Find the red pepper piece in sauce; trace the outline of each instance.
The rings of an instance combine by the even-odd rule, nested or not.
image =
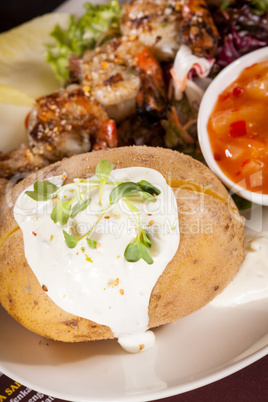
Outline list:
[[[219,161],[218,162],[222,160],[220,159],[222,159],[220,154],[216,152],[215,154],[214,152],[214,157],[215,161]]]
[[[234,88],[233,91],[233,95],[236,97],[238,97],[243,94],[244,91],[242,90],[244,89],[239,86],[238,86]]]
[[[248,159],[246,160],[241,163],[241,167],[243,167],[250,162],[250,159]]]
[[[235,138],[240,137],[247,135],[246,123],[245,120],[239,120],[241,121],[237,121],[231,124],[230,125],[229,132],[231,137]]]
[[[231,94],[229,92],[225,94],[220,94],[219,97],[219,101],[222,102],[226,101],[229,97],[230,99]]]

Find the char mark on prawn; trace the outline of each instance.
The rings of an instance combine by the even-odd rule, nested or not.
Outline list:
[[[203,0],[189,0],[183,2],[184,4],[182,8],[182,16],[180,26],[181,37],[183,43],[188,45],[192,49],[193,53],[200,57],[213,57],[215,54],[217,49],[219,38],[219,34],[207,6],[206,2]]]
[[[201,57],[213,57],[217,49],[219,35],[206,3],[204,0],[160,0],[156,1],[148,0],[135,0],[123,6],[124,12],[121,21],[121,29],[124,35],[133,36],[146,46],[160,61],[165,61],[173,59],[181,44],[184,44],[190,47],[194,54]]]

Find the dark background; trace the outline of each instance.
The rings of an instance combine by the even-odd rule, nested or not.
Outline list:
[[[164,399],[163,402],[264,402],[268,401],[268,355],[266,357],[240,371],[221,380],[195,390],[177,396]],[[33,18],[52,11],[64,1],[62,0],[0,0],[0,32],[3,32],[16,26]],[[8,381],[3,378],[0,381],[0,390],[1,388],[1,381]]]
[[[0,0],[0,32],[3,32],[20,24],[33,18],[44,14],[53,11],[57,7],[65,1],[61,0]]]

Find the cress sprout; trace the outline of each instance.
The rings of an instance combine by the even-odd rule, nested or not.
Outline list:
[[[102,201],[103,189],[105,185],[116,185],[109,195],[109,204],[98,213],[96,222],[91,227],[87,233],[82,236],[74,236],[63,230],[63,233],[66,245],[70,248],[75,248],[79,241],[85,238],[89,247],[93,249],[97,249],[97,242],[89,237],[96,226],[108,211],[121,200],[122,200],[131,212],[137,223],[137,234],[135,240],[127,245],[124,255],[128,262],[136,262],[142,259],[149,264],[153,264],[153,260],[148,249],[153,245],[147,234],[145,229],[141,227],[140,213],[137,207],[130,201],[129,197],[138,196],[148,202],[156,202],[157,196],[161,193],[160,190],[147,181],[143,180],[136,183],[132,182],[117,182],[109,181],[109,177],[114,167],[107,160],[102,160],[98,163],[95,174],[99,180],[81,179],[76,179],[73,184],[69,184],[59,187],[46,180],[42,181],[36,181],[33,187],[33,191],[27,191],[24,193],[36,201],[47,201],[52,200],[55,204],[50,216],[54,223],[58,223],[63,226],[67,224],[68,220],[74,218],[81,212],[87,209],[90,204],[91,200],[85,190],[81,192],[81,188],[85,185],[99,186],[99,205],[102,205]],[[78,188],[77,194],[69,200],[60,199],[58,196],[61,192],[74,185]],[[83,193],[85,195],[84,200],[82,197]]]

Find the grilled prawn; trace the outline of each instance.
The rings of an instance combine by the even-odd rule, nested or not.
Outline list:
[[[137,113],[144,113],[148,118],[156,116],[160,118],[165,114],[166,108],[166,91],[162,74],[162,70],[159,64],[147,48],[138,41],[127,38],[115,38],[92,51],[86,51],[82,59],[77,63],[76,70],[77,77],[80,84],[87,87],[93,93],[95,98],[104,106],[108,114],[118,122],[128,116]]]
[[[151,0],[134,0],[127,4],[123,4],[123,14],[121,20],[120,27],[123,35],[136,38],[148,48],[155,56],[159,60],[164,61],[173,59],[179,47],[180,43],[178,34],[179,30],[179,22],[178,13],[175,8],[177,2],[173,0],[159,0],[155,1]]]
[[[35,154],[42,155],[51,162],[70,156],[91,150],[91,143],[102,141],[106,141],[108,147],[113,147],[117,145],[116,131],[114,122],[109,119],[105,111],[98,101],[83,88],[70,86],[36,100],[35,105],[28,119],[27,129],[30,146]],[[110,135],[107,126],[111,126],[111,131]]]
[[[41,156],[34,154],[32,150],[28,146],[22,145],[19,149],[12,151],[8,153],[0,153],[0,184],[2,183],[1,179],[9,179],[13,177],[13,176],[17,176],[18,179],[21,174],[26,174],[32,171],[37,170],[49,164],[49,161]]]
[[[123,5],[124,11],[121,21],[121,30],[124,35],[137,38],[142,43],[161,61],[173,60],[181,44],[188,45],[197,56],[204,57],[212,57],[216,52],[219,37],[218,33],[206,4],[205,0],[132,0],[129,4]]]
[[[6,154],[0,154],[0,177],[5,178],[9,178],[21,172],[29,172],[40,168],[48,164],[69,156],[97,149],[117,146],[117,134],[115,122],[109,118],[104,109],[94,97],[81,87],[75,86],[70,86],[66,88],[62,88],[51,94],[40,98],[36,100],[34,106],[27,119],[27,127],[28,147],[24,146],[19,149]]]
[[[193,53],[200,57],[214,57],[217,47],[219,36],[218,32],[208,8],[205,0],[188,0],[181,2],[183,3],[181,11],[181,15],[182,17],[180,25],[181,39],[183,43],[188,45],[192,49]]]

